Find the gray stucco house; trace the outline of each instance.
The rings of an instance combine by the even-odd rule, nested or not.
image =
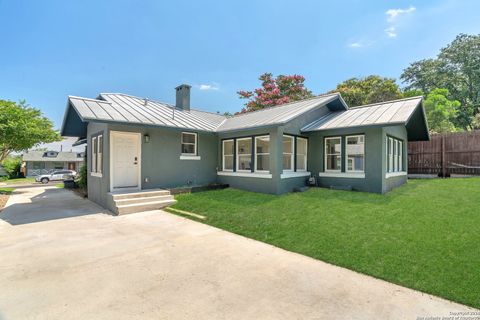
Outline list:
[[[407,141],[429,140],[429,135],[421,96],[352,108],[349,108],[338,93],[321,95],[313,98],[231,117],[190,109],[190,86],[182,85],[176,88],[176,104],[172,105],[123,94],[102,93],[95,99],[69,96],[61,132],[62,136],[78,137],[87,141],[88,185],[88,198],[120,214],[120,207],[130,205],[125,211],[136,211],[138,204],[131,197],[142,198],[148,208],[168,204],[173,200],[164,193],[150,190],[217,183],[224,183],[236,188],[275,194],[284,193],[305,185],[308,177],[314,177],[318,186],[348,188],[367,192],[384,193],[407,181]]]
[[[29,176],[30,177],[45,174],[47,174],[59,169],[79,171],[84,162],[85,153],[81,152],[60,152],[50,150],[52,151],[27,151],[22,156],[22,170],[25,176]]]

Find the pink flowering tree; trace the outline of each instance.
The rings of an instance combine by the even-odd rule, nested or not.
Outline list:
[[[308,98],[313,96],[311,91],[305,88],[304,84],[305,78],[299,75],[278,75],[275,79],[271,73],[264,73],[258,78],[262,83],[261,88],[258,88],[253,91],[238,91],[239,98],[248,100],[240,113],[245,113],[269,107],[283,104]]]

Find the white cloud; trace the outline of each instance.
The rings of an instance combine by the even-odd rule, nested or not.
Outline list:
[[[360,42],[356,42],[348,44],[349,47],[354,48],[358,48],[363,47],[363,44]]]
[[[385,12],[385,13],[387,16],[387,21],[390,22],[394,22],[400,15],[412,13],[417,9],[411,5],[409,8],[405,9],[390,9]]]
[[[403,16],[410,14],[416,11],[416,8],[412,6],[408,7],[410,8],[404,9],[390,9],[386,11],[388,26],[384,31],[389,38],[393,38],[397,37],[397,26],[399,23],[400,17]]]
[[[201,84],[199,85],[198,86],[199,90],[206,91],[215,90],[213,91],[219,90],[219,88],[218,84]]]
[[[369,41],[355,41],[357,42],[352,42],[348,44],[348,47],[353,48],[360,48],[367,47],[371,46],[373,42]]]
[[[392,26],[393,27],[389,27],[384,30],[388,37],[393,38],[395,38],[397,35],[396,28]]]

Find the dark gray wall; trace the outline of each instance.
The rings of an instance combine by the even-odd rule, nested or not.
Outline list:
[[[388,127],[384,127],[383,130],[383,150],[382,148],[383,165],[382,169],[384,173],[383,176],[382,188],[382,192],[387,192],[407,182],[407,175],[400,176],[394,177],[386,178],[387,168],[387,146],[386,142],[387,136],[391,136],[401,140],[403,140],[403,159],[404,171],[408,173],[408,136],[407,131],[405,126],[392,126]]]
[[[228,184],[232,187],[251,191],[275,194],[279,194],[279,187],[280,173],[282,166],[282,148],[282,143],[280,131],[276,128],[257,129],[233,133],[220,133],[218,140],[218,154],[217,158],[218,164],[218,169],[222,171],[222,141],[226,139],[247,137],[263,135],[270,135],[270,170],[271,178],[246,177],[234,176],[218,176],[218,182]]]
[[[93,201],[111,210],[111,206],[108,201],[109,183],[110,176],[109,167],[109,141],[108,128],[107,124],[95,123],[90,122],[87,127],[87,168],[88,198]],[[92,176],[91,173],[91,158],[92,154],[91,149],[91,136],[99,134],[99,133],[103,134],[103,155],[102,177]]]
[[[382,191],[382,174],[383,168],[382,163],[383,159],[382,154],[382,128],[374,128],[370,128],[338,129],[313,133],[310,135],[309,146],[309,156],[310,167],[320,186],[326,187],[335,186],[343,186],[341,187],[351,186],[354,190],[381,193]],[[344,137],[348,135],[365,135],[365,178],[328,177],[319,177],[318,172],[324,172],[324,141],[325,137],[338,136]],[[345,153],[345,144],[343,141],[342,160],[342,171],[344,171]]]
[[[217,143],[218,139],[214,134],[197,132],[198,137],[197,151],[202,160],[180,160],[181,150],[181,132],[196,132],[187,130],[177,130],[138,126],[112,125],[108,125],[109,131],[139,132],[142,136],[142,164],[141,168],[142,182],[142,189],[163,188],[167,188],[184,186],[205,185],[216,181],[217,153]],[[150,142],[145,143],[144,137],[147,133],[150,137]]]

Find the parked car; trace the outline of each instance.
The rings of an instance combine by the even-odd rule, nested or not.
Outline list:
[[[44,184],[46,184],[50,181],[55,181],[71,179],[77,175],[76,171],[70,170],[58,170],[49,174],[39,175],[35,178],[35,182],[40,182]]]

